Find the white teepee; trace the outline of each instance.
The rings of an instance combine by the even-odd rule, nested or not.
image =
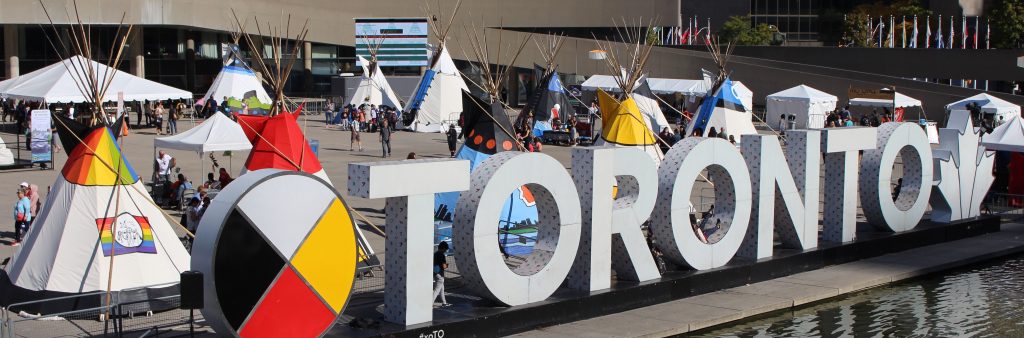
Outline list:
[[[370,104],[378,106],[387,105],[395,108],[396,110],[401,111],[403,107],[397,96],[391,88],[381,70],[377,62],[370,62],[359,56],[357,56],[363,68],[363,74],[357,89],[349,103],[357,107],[363,104]]]
[[[104,290],[114,291],[179,282],[180,273],[189,269],[190,257],[171,225],[147,194],[143,183],[124,159],[115,143],[113,135],[105,126],[90,131],[69,155],[69,160],[54,183],[44,206],[5,271],[14,285],[27,290],[38,291],[43,290],[68,293],[80,293]]]
[[[463,110],[461,93],[468,90],[467,86],[443,42],[438,47],[436,60],[422,77],[408,107],[410,113],[414,114],[413,121],[409,126],[412,131],[421,132],[442,132],[448,129],[446,122],[456,121]]]
[[[204,102],[212,98],[219,101],[227,97],[233,98],[242,101],[246,101],[252,96],[262,104],[269,105],[272,100],[252,68],[241,59],[239,48],[237,43],[238,39],[236,36],[235,43],[226,46],[224,53],[224,60],[222,69],[203,98]]]

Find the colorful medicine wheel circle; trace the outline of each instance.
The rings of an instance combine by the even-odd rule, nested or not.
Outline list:
[[[193,269],[204,273],[204,315],[218,333],[246,338],[269,337],[318,337],[329,331],[345,308],[354,281],[358,252],[354,222],[342,198],[332,186],[315,176],[300,172],[267,169],[248,173],[235,180],[212,201],[200,224],[192,254]]]

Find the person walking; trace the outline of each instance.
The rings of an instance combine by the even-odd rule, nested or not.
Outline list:
[[[14,212],[13,214],[15,222],[15,239],[11,246],[18,246],[27,232],[29,223],[32,219],[30,200],[26,195],[25,189],[18,189],[17,194],[17,201],[14,207]]]
[[[334,116],[335,105],[333,99],[328,99],[325,109],[325,124],[326,126],[330,126],[333,124]]]
[[[432,301],[437,299],[440,296],[442,307],[447,307],[452,304],[447,303],[445,296],[444,283],[445,282],[444,273],[448,266],[446,259],[446,253],[449,248],[446,241],[442,241],[437,245],[437,249],[434,254],[433,259],[434,288]]]
[[[379,139],[382,145],[382,158],[390,157],[391,152],[391,148],[390,144],[391,136],[392,132],[387,119],[381,119],[380,126],[378,129]]]
[[[182,102],[178,101],[171,110],[169,115],[168,124],[168,133],[173,135],[178,133],[177,127],[177,123],[180,118],[184,112],[185,106]]]
[[[449,128],[447,132],[447,144],[450,151],[450,156],[454,159],[455,155],[458,137],[458,134],[456,130],[454,125],[449,125]]]

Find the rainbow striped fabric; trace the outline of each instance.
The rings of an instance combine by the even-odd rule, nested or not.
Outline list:
[[[124,158],[109,129],[104,127],[94,129],[84,138],[82,143],[78,144],[69,155],[69,159],[62,170],[62,174],[66,180],[74,184],[89,186],[112,186],[118,183],[118,176],[120,176],[120,185],[129,185],[135,183],[139,179],[133,168]]]
[[[157,253],[152,230],[147,218],[143,216],[135,216],[125,213],[116,217],[102,218],[95,220],[100,234],[100,240],[104,256],[128,254],[133,253],[146,253],[153,254]]]

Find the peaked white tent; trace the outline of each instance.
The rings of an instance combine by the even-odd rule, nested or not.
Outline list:
[[[249,97],[254,97],[262,103],[269,105],[272,100],[253,70],[241,60],[237,53],[239,52],[237,45],[233,44],[228,46],[224,60],[224,64],[222,69],[213,82],[210,88],[204,96],[203,101],[209,100],[211,97],[216,100],[223,100],[224,97],[231,97],[243,101]]]
[[[838,97],[805,85],[801,85],[766,96],[767,113],[766,121],[773,129],[778,126],[781,114],[796,115],[796,127],[801,129],[810,128],[823,128],[827,114],[835,109],[838,101]]]
[[[445,121],[457,121],[460,114],[463,110],[461,93],[469,90],[447,49],[443,43],[439,47],[440,51],[435,62],[420,80],[409,104],[409,112],[415,116],[409,127],[412,131],[421,132],[442,132],[448,129]]]
[[[998,121],[999,117],[1003,117],[1005,121],[1009,121],[1014,116],[1021,117],[1021,107],[1019,106],[986,93],[983,93],[952,103],[946,106],[947,113],[951,113],[958,110],[967,111],[967,104],[976,103],[980,106],[982,113],[995,115],[994,120]]]
[[[357,107],[363,104],[372,104],[377,106],[386,105],[394,107],[397,111],[402,111],[403,107],[397,96],[391,88],[377,63],[372,63],[357,55],[359,61],[363,68],[363,74],[357,89],[349,103]]]
[[[37,101],[56,102],[91,102],[90,98],[84,96],[76,84],[76,79],[81,77],[80,73],[88,71],[88,67],[92,67],[94,72],[100,77],[106,74],[115,73],[106,93],[105,101],[112,101],[117,99],[118,93],[123,93],[125,101],[159,100],[172,99],[192,99],[192,93],[138,77],[122,71],[113,69],[102,64],[77,55],[70,58],[16,78],[17,82],[12,84],[0,91],[0,95],[11,98]],[[74,69],[86,69],[77,71]]]
[[[1008,121],[995,128],[991,134],[987,134],[982,137],[982,144],[989,150],[1007,151],[1016,152],[1024,152],[1024,123],[1022,123],[1020,116],[1011,116]]]
[[[69,159],[54,183],[45,203],[5,270],[13,286],[26,290],[77,293],[106,290],[116,291],[178,282],[181,272],[189,269],[190,257],[168,220],[150,198],[142,181],[131,166],[124,160],[111,132],[105,126],[90,131],[69,154]]]
[[[155,139],[154,148],[166,148],[191,151],[204,153],[208,152],[223,151],[248,150],[253,147],[240,125],[223,114],[213,114],[211,118],[185,132],[175,135]]]

